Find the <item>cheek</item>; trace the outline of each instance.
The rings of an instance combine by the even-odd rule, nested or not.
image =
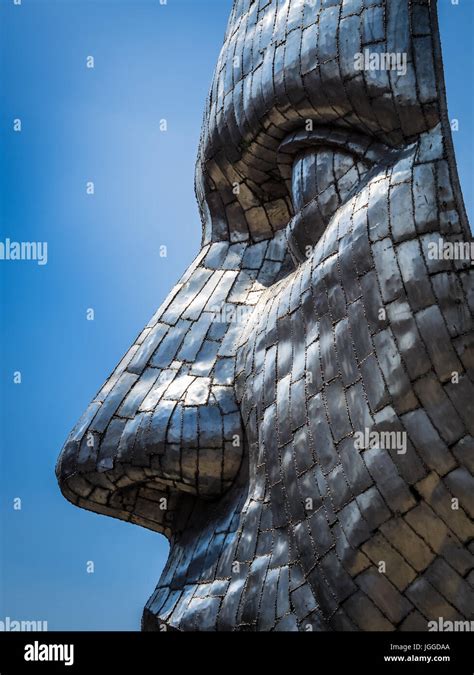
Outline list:
[[[285,278],[280,284],[276,284],[267,291],[257,304],[237,353],[236,392],[249,449],[250,482],[254,483],[264,464],[267,472],[279,471],[279,456],[280,430],[277,419],[289,418],[289,392],[285,388],[290,379],[301,380],[304,370],[304,344],[300,343],[305,338],[300,326],[298,341],[293,339],[293,330],[298,328],[292,325],[293,318],[285,313],[300,276],[300,271],[296,271]]]

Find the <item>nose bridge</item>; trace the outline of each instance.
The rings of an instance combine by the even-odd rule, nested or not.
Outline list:
[[[221,242],[204,247],[196,259],[143,330],[87,409],[68,437],[58,461],[57,474],[62,491],[69,500],[85,508],[135,522],[164,532],[157,511],[162,501],[167,512],[178,493],[189,497],[204,498],[219,496],[231,485],[239,470],[244,450],[244,440],[234,388],[236,342],[263,285],[259,279],[265,281],[264,255],[268,242],[254,246]],[[273,258],[282,256],[283,248],[273,245]]]

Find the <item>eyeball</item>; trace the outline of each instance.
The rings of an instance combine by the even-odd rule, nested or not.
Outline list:
[[[321,127],[308,132],[304,131],[295,132],[285,139],[280,146],[279,163],[280,172],[292,197],[293,217],[287,225],[286,232],[289,249],[295,263],[302,263],[306,258],[306,250],[315,246],[339,208],[351,198],[364,182],[374,165],[381,165],[390,158],[392,150],[368,137],[348,131],[326,127]]]

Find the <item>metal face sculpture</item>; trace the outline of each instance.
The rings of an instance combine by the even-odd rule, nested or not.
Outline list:
[[[468,619],[472,616],[473,458],[474,439],[473,336],[474,284],[468,254],[471,238],[458,181],[448,121],[435,1],[427,0],[235,0],[207,104],[196,171],[196,187],[203,223],[202,250],[99,392],[67,440],[56,470],[63,494],[77,506],[128,521],[164,534],[171,541],[168,563],[142,617],[144,630],[427,630],[430,621]]]

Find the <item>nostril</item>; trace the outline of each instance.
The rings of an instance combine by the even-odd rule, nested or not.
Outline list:
[[[77,443],[69,441],[65,444],[56,464],[56,475],[61,492],[66,499],[75,504],[81,499],[87,499],[93,491],[94,487],[92,484],[77,472],[77,454],[78,450]]]

